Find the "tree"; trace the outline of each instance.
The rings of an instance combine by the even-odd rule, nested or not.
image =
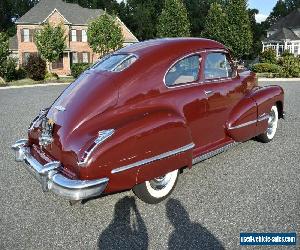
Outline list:
[[[232,49],[234,56],[241,59],[242,56],[249,55],[251,50],[253,36],[251,28],[249,16],[247,8],[247,0],[227,0],[227,4],[225,6],[225,13],[227,14],[228,26],[228,33],[227,46]]]
[[[119,5],[119,10],[118,12],[121,19],[127,26],[136,36],[140,40],[144,40],[148,39],[155,38],[157,33],[157,27],[158,17],[161,12],[163,5],[164,1],[158,0],[128,0],[126,1],[122,1]]]
[[[65,50],[66,46],[65,42],[66,38],[65,31],[62,25],[54,26],[52,26],[48,23],[46,23],[41,30],[37,31],[35,35],[35,42],[39,52],[42,58],[47,61],[48,65],[48,69],[50,72],[50,66],[49,68],[50,63],[56,61],[63,52]]]
[[[276,4],[266,21],[266,22],[268,26],[269,27],[276,23],[279,19],[285,16],[289,13],[290,10],[292,10],[294,5],[293,4],[291,0],[290,3],[290,9],[289,11],[288,6],[286,2],[287,1],[279,0],[278,0]]]
[[[104,14],[95,19],[89,23],[87,33],[88,38],[88,42],[94,53],[98,53],[103,56],[111,51],[114,51],[122,47],[124,39],[122,33],[121,28],[115,17],[113,17],[105,13]]]
[[[208,14],[205,21],[205,27],[202,36],[206,37],[210,39],[218,41],[226,45],[228,45],[229,44],[228,39],[228,33],[230,32],[228,29],[228,17],[226,13],[223,10],[221,5],[217,3],[213,3],[210,7]]]
[[[161,14],[159,17],[158,22],[157,33],[158,37],[185,37],[190,36],[190,24],[187,15],[187,11],[182,1],[180,0],[165,0],[165,4]]]
[[[5,33],[1,32],[0,35],[0,77],[4,77],[5,70],[6,66],[7,59],[9,55],[9,46],[8,37]]]

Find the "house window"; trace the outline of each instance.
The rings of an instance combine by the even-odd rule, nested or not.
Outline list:
[[[30,30],[28,29],[23,29],[23,41],[25,42],[29,42],[30,40]]]
[[[62,69],[63,67],[63,54],[61,54],[58,59],[54,62],[52,64],[52,69]]]
[[[76,42],[77,40],[77,34],[76,30],[71,30],[71,41]]]
[[[87,35],[86,30],[82,30],[82,42],[87,42]]]
[[[78,63],[78,56],[77,52],[73,52],[72,55],[72,63]]]
[[[27,65],[30,55],[30,52],[27,52],[23,53],[23,65]]]
[[[89,53],[87,52],[83,52],[82,55],[82,62],[85,63],[89,63]]]

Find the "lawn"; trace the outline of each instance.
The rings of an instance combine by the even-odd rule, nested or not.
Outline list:
[[[72,77],[61,77],[58,79],[45,80],[39,81],[35,81],[31,79],[27,78],[20,80],[10,82],[3,84],[0,83],[0,87],[11,86],[20,86],[29,85],[40,84],[57,83],[70,83],[74,81],[74,78]]]

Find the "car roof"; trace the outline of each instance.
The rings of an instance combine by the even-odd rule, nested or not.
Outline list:
[[[131,53],[135,54],[140,55],[147,53],[153,53],[158,52],[162,50],[170,50],[170,52],[182,52],[195,50],[210,49],[226,49],[225,46],[218,42],[212,40],[201,38],[163,38],[161,39],[155,39],[137,43],[126,47],[118,51],[122,53]]]

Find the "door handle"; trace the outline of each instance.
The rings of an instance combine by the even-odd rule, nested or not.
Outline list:
[[[207,90],[204,91],[206,95],[209,95],[214,93],[215,92],[211,90],[205,91]]]

